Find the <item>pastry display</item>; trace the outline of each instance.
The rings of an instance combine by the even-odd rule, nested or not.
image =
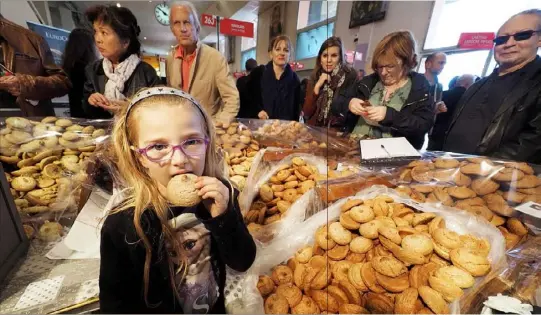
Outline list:
[[[304,194],[314,187],[317,179],[320,175],[316,167],[305,162],[305,160],[299,157],[294,157],[289,164],[284,163],[280,165],[269,181],[261,186],[258,193],[251,206],[249,211],[246,212],[244,219],[250,230],[257,230],[263,225],[267,225],[280,220],[282,216],[286,213],[294,202]]]
[[[534,175],[534,169],[526,163],[511,162],[507,163],[499,163],[483,157],[469,158],[462,161],[456,159],[440,157],[433,160],[421,160],[413,161],[399,173],[399,185],[396,189],[399,193],[420,202],[437,203],[467,211],[477,216],[484,218],[495,226],[499,227],[507,241],[508,249],[515,245],[527,234],[527,230],[519,220],[510,218],[517,212],[512,208],[524,202],[536,200],[541,197],[541,179]],[[505,229],[507,220],[511,220],[511,225],[517,225],[520,235]]]
[[[348,313],[411,314],[424,313],[449,314],[449,303],[463,297],[464,290],[474,286],[475,278],[487,275],[492,268],[489,260],[490,244],[487,240],[468,234],[461,235],[447,228],[444,219],[433,213],[419,213],[387,196],[381,195],[372,199],[364,200],[353,198],[342,204],[340,221],[332,221],[316,230],[313,244],[299,249],[295,255],[285,263],[274,267],[268,275],[261,275],[257,287],[265,301],[265,312],[269,314],[277,311],[294,314],[315,313]]]
[[[73,213],[77,211],[82,193],[82,183],[87,181],[87,162],[94,153],[97,144],[107,138],[105,129],[97,128],[91,125],[81,125],[67,118],[47,117],[36,121],[21,117],[9,117],[0,126],[0,161],[4,166],[12,195],[25,227],[28,236],[35,236],[46,241],[53,239],[56,234],[55,222],[44,223],[44,220],[57,220],[64,212]],[[30,233],[30,228],[36,229],[37,233]]]
[[[227,123],[215,122],[216,132],[216,142],[225,152],[224,154],[229,174],[229,178],[237,187],[241,191],[244,189],[251,167],[253,159],[260,149],[259,143],[254,139],[251,131],[237,122]]]
[[[324,142],[318,142],[316,138],[312,135],[306,125],[299,122],[289,121],[271,120],[261,127],[257,129],[256,134],[262,138],[269,137],[279,139],[287,146],[290,144],[301,149],[316,149],[318,148],[323,149],[327,148],[327,144]],[[276,143],[275,145],[281,147],[280,143]]]

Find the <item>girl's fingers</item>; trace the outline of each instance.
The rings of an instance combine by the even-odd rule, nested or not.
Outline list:
[[[225,199],[222,194],[216,191],[210,191],[201,196],[202,200],[213,199],[215,204],[220,205],[227,205]]]

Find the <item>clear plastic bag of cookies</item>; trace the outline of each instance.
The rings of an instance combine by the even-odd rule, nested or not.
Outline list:
[[[267,242],[279,234],[285,233],[304,220],[306,211],[313,212],[318,211],[322,208],[316,197],[319,196],[314,192],[310,193],[314,188],[318,176],[325,176],[326,170],[326,159],[306,154],[293,154],[274,164],[256,180],[248,179],[249,183],[239,197],[239,204],[248,228],[256,238],[263,242]]]
[[[495,228],[465,212],[456,213],[443,209],[432,208],[401,197],[395,192],[385,187],[374,187],[358,193],[355,197],[345,198],[313,216],[288,234],[275,239],[259,251],[253,266],[244,278],[243,305],[253,313],[362,313],[459,313],[463,298],[477,292],[476,288],[502,270],[505,266],[504,240]]]
[[[55,222],[64,219],[62,224],[70,225],[79,210],[87,199],[92,180],[93,170],[89,168],[89,163],[94,155],[97,147],[108,138],[107,131],[111,122],[106,120],[90,120],[54,117],[35,118],[10,117],[0,122],[0,162],[3,163],[10,186],[11,193],[24,223],[42,224],[46,221]]]

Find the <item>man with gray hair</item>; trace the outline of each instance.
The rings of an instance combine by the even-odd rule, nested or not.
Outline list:
[[[187,1],[180,1],[171,3],[170,20],[170,27],[178,43],[171,51],[167,59],[167,82],[169,86],[181,89],[196,98],[206,110],[215,120],[228,122],[235,118],[239,109],[239,95],[234,80],[230,74],[227,60],[219,51],[201,42],[199,38],[201,27],[198,14],[193,4]]]
[[[494,40],[494,56],[498,66],[491,75],[475,83],[462,97],[451,120],[442,150],[462,153],[484,155],[511,160],[524,161],[537,164],[541,163],[541,58],[536,54],[541,44],[541,9],[532,9],[516,14],[503,24]]]

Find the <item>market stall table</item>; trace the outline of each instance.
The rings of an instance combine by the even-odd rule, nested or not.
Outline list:
[[[99,259],[69,260],[50,260],[45,255],[56,243],[47,244],[35,239],[31,244],[27,255],[5,280],[0,286],[0,314],[46,314],[67,312],[74,313],[89,312],[98,309],[98,297]]]

